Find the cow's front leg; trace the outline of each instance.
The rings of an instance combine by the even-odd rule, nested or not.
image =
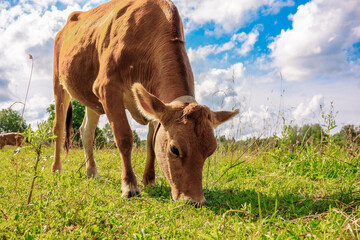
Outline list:
[[[118,107],[119,113],[114,116],[108,117],[111,126],[113,130],[115,140],[118,148],[120,152],[122,163],[122,188],[121,186],[122,193],[122,197],[130,197],[139,194],[140,192],[137,186],[137,182],[136,177],[133,171],[131,161],[131,153],[133,142],[133,137],[131,129],[128,123],[124,108],[120,112]]]
[[[101,101],[104,109],[114,134],[114,138],[120,153],[122,162],[122,197],[130,197],[139,194],[140,192],[137,186],[137,182],[136,177],[133,171],[131,161],[131,153],[133,142],[133,137],[131,129],[127,120],[126,114],[123,102],[123,95],[119,88],[113,86],[111,87],[106,87],[101,89],[101,93],[102,92],[106,94],[101,95],[105,97],[101,99]]]
[[[144,186],[151,185],[149,186],[154,186],[155,184],[155,169],[154,165],[155,161],[155,155],[153,147],[154,133],[155,130],[154,127],[153,123],[149,123],[149,129],[147,139],[147,159],[145,168],[143,176],[143,182]]]

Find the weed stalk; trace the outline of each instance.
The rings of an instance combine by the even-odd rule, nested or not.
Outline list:
[[[28,197],[27,204],[30,204],[32,197],[36,178],[38,178],[38,170],[37,170],[39,163],[41,159],[42,151],[42,146],[45,141],[49,141],[53,139],[54,137],[51,132],[50,125],[45,122],[38,124],[38,128],[35,132],[31,130],[31,125],[29,125],[24,134],[24,135],[27,139],[30,146],[27,146],[30,148],[34,150],[36,154],[36,161],[34,167],[34,174],[32,180]]]

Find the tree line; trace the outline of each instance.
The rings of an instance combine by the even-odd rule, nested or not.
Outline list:
[[[360,126],[350,125],[343,126],[339,132],[331,136],[324,126],[317,124],[306,124],[300,127],[296,125],[294,126],[285,126],[281,138],[286,139],[286,143],[290,149],[296,146],[303,146],[305,147],[310,145],[327,144],[331,139],[331,142],[341,147],[345,147],[350,144],[360,145]],[[260,139],[250,138],[246,140],[236,141],[233,139],[228,139],[224,136],[218,137],[218,142],[227,150],[233,150],[241,148],[248,148],[252,149],[259,145],[263,145],[270,142],[275,146],[281,143],[284,144],[284,141],[280,141],[279,137],[275,136]],[[21,116],[17,111],[10,109],[2,109],[0,112],[0,133],[15,132],[24,132],[27,127],[26,120],[21,121]],[[72,138],[73,145],[81,146],[80,134],[79,129],[82,123],[85,113],[85,107],[76,100],[72,100],[73,107]],[[95,145],[100,148],[105,147],[116,147],[111,127],[108,122],[102,129],[96,126],[95,135]],[[47,122],[52,127],[55,116],[55,107],[53,103],[45,110],[49,115]],[[142,141],[135,130],[133,130],[134,147],[138,147],[145,144],[146,141]]]
[[[312,146],[325,146],[330,144],[330,143],[339,147],[344,148],[357,147],[355,148],[360,149],[360,126],[353,125],[351,124],[343,126],[340,131],[332,135],[328,134],[324,126],[317,124],[306,124],[300,127],[296,125],[294,126],[285,126],[281,136],[276,135],[266,138],[258,138],[254,137],[243,140],[228,139],[224,136],[218,137],[219,147],[226,151],[234,151],[235,149],[239,149],[243,151],[265,151],[272,147],[287,147],[290,151],[294,151],[297,147],[306,148]]]

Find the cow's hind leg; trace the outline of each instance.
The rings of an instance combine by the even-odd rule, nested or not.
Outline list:
[[[60,156],[62,143],[63,139],[65,123],[66,119],[67,112],[71,98],[70,96],[57,81],[54,85],[55,105],[55,112],[54,127],[53,132],[56,137],[55,140],[55,151],[54,155],[55,155],[54,161],[52,165],[52,172],[56,172],[57,170],[60,174],[61,168],[61,163]]]
[[[80,132],[83,145],[84,149],[84,152],[86,163],[87,176],[90,178],[91,177],[95,177],[97,174],[96,163],[94,159],[93,152],[93,145],[95,133],[95,130],[99,120],[99,114],[98,114],[90,108],[86,107],[86,111],[84,119],[82,124],[80,128]]]

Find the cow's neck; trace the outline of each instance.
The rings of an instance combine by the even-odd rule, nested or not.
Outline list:
[[[168,54],[168,59],[165,61],[160,61],[160,67],[158,83],[155,89],[153,89],[155,94],[165,103],[169,103],[182,96],[189,96],[194,97],[194,81],[192,72],[189,60],[186,53],[184,45],[180,43],[175,44]]]
[[[154,89],[154,92],[157,97],[165,103],[170,103],[179,98],[183,96],[188,96],[194,99],[195,95],[194,94],[194,88],[192,84],[191,83],[192,79],[190,80],[185,76],[179,76],[168,79],[170,78],[165,78],[161,80],[157,88],[158,89]]]

